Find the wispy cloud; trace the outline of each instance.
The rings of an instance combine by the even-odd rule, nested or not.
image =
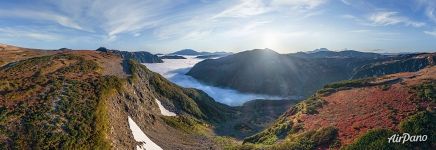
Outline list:
[[[420,27],[427,25],[423,22],[414,21],[408,18],[409,17],[402,16],[398,13],[400,12],[388,11],[379,11],[381,12],[377,12],[369,16],[368,19],[371,23],[371,25],[378,26],[386,26],[399,24],[403,24],[407,26]]]
[[[372,31],[373,30],[362,29],[360,30],[353,30],[349,32],[356,33],[367,33]]]
[[[190,39],[199,39],[207,37],[211,35],[221,35],[231,37],[238,36],[249,32],[245,29],[249,28],[255,32],[257,27],[262,24],[270,23],[270,20],[264,20],[267,18],[272,20],[275,19],[274,17],[286,14],[292,14],[294,20],[304,19],[313,16],[322,14],[320,10],[315,10],[315,8],[319,7],[328,0],[267,0],[269,1],[261,0],[240,0],[235,3],[231,3],[215,12],[214,11],[206,10],[196,12],[192,17],[188,17],[183,21],[159,26],[154,33],[159,39],[168,39],[176,37],[183,40]],[[234,32],[234,35],[229,34]]]
[[[176,1],[166,0],[157,2],[150,0],[96,0],[92,1],[84,0],[77,0],[73,1],[65,0],[44,0],[44,5],[28,7],[19,7],[11,9],[3,8],[0,11],[0,17],[19,18],[30,20],[47,21],[55,23],[61,26],[82,31],[99,34],[104,34],[104,41],[108,42],[116,40],[120,35],[125,34],[134,37],[138,37],[143,32],[148,30],[159,39],[166,39],[176,37],[181,39],[192,38],[200,38],[211,34],[218,29],[221,31],[234,29],[236,27],[225,27],[230,25],[234,26],[238,23],[246,24],[236,18],[242,18],[253,17],[249,22],[258,21],[255,17],[273,13],[291,13],[301,18],[305,18],[321,14],[319,10],[309,11],[318,7],[327,2],[327,0],[249,0],[210,2],[203,2],[208,9],[204,9],[200,8],[183,10],[180,6],[189,2],[185,1]]]
[[[271,3],[272,6],[283,6],[288,7],[294,10],[308,10],[313,9],[327,2],[327,0],[273,0]]]
[[[54,22],[62,26],[74,29],[91,32],[98,31],[103,31],[108,40],[113,40],[120,34],[127,33],[131,33],[134,35],[142,30],[151,28],[159,25],[160,22],[165,19],[166,13],[168,13],[170,9],[176,6],[180,2],[164,1],[157,2],[146,0],[125,0],[121,1],[115,0],[97,0],[93,1],[81,0],[74,1],[62,0],[47,0],[48,5],[41,6],[33,8],[19,8],[9,9],[5,8],[0,11],[0,17],[21,18],[31,20],[38,20]],[[54,6],[54,8],[48,7],[49,6]]]
[[[432,30],[434,31],[424,31],[424,33],[432,36],[436,37],[436,30]]]
[[[266,6],[262,0],[241,0],[240,3],[233,6],[219,13],[212,17],[213,19],[217,18],[236,17],[246,17],[258,15],[259,15],[267,12],[271,10]]]
[[[341,0],[342,2],[343,3],[347,5],[352,5],[350,4],[352,3],[347,0]]]
[[[309,13],[308,11],[318,7],[327,2],[327,0],[273,0],[269,1],[259,0],[241,0],[240,3],[233,6],[221,12],[212,18],[229,17],[247,17],[259,15],[272,12],[282,11],[286,11],[294,13]]]
[[[429,19],[436,23],[436,1],[432,0],[416,0],[415,2],[417,3],[418,7],[424,8],[425,14]]]
[[[101,16],[103,19],[102,26],[104,30],[105,30],[109,37],[112,37],[122,33],[132,32],[147,28],[150,28],[157,25],[162,18],[159,18],[164,12],[158,9],[164,9],[164,7],[171,7],[171,5],[168,6],[160,4],[153,3],[150,1],[123,1],[123,3],[117,3],[105,1],[98,1],[102,3],[95,4],[90,11],[96,15],[92,17]],[[115,2],[120,2],[119,0]]]
[[[109,40],[115,39],[119,34],[128,33],[137,33],[141,30],[148,29],[159,25],[165,19],[165,13],[168,13],[168,10],[176,6],[178,2],[163,1],[157,2],[146,0],[122,0],[124,1],[113,0],[81,1],[79,5],[74,4],[70,1],[65,0],[63,1],[54,1],[52,2],[62,10],[68,10],[72,6],[74,7],[74,11],[71,15],[76,17],[85,18],[86,24],[95,26],[105,32]]]
[[[204,16],[202,15],[200,16],[195,16],[191,18],[184,21],[168,23],[169,24],[164,24],[155,29],[153,33],[157,38],[162,40],[176,38],[176,37],[184,39],[186,39],[186,37],[193,37],[200,38],[199,35],[206,36],[206,33],[210,33],[218,23],[214,24],[215,21],[208,16]],[[198,36],[193,36],[193,35],[197,35]],[[203,34],[198,34],[201,33]]]
[[[82,27],[76,22],[70,18],[62,15],[47,11],[27,10],[0,10],[0,17],[10,17],[27,19],[34,20],[50,21],[58,24],[62,26],[79,30],[86,30]]]
[[[341,15],[338,17],[350,20],[353,22],[360,24],[368,24],[366,19],[356,16],[349,14],[345,14]]]
[[[266,24],[271,23],[268,21],[252,21],[254,22],[250,22],[243,25],[235,26],[230,29],[226,31],[221,33],[222,35],[230,37],[241,37],[246,36],[251,34],[252,35],[259,31],[255,29],[257,29],[261,27]]]
[[[354,19],[358,18],[354,16],[349,14],[345,14],[340,16],[341,18],[350,19]]]
[[[36,40],[45,41],[50,41],[57,40],[61,39],[61,36],[56,34],[50,33],[47,32],[34,29],[26,28],[16,28],[6,27],[4,28],[0,28],[0,37],[3,38],[23,38]]]

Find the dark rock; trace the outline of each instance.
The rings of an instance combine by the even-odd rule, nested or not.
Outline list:
[[[162,63],[163,61],[156,55],[154,55],[148,52],[144,51],[132,52],[116,50],[110,50],[104,47],[101,47],[96,50],[97,51],[104,52],[108,52],[116,54],[120,56],[124,59],[126,60],[133,59],[141,63]]]
[[[187,59],[185,57],[176,55],[167,55],[159,57],[161,59]]]
[[[110,50],[111,53],[114,53],[119,55],[124,59],[133,59],[141,63],[162,63],[163,61],[157,56],[145,51],[132,52],[124,51],[114,50]]]
[[[98,47],[100,48],[96,49],[96,51],[104,52],[108,52],[110,50],[104,47]]]
[[[65,48],[61,48],[58,50],[63,51],[71,51],[73,49]]]

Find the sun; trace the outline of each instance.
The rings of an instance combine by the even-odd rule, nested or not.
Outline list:
[[[273,49],[278,47],[278,41],[279,43],[278,34],[274,32],[265,32],[262,36],[262,46],[265,48]]]

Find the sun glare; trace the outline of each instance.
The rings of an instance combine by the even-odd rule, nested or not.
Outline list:
[[[267,32],[263,34],[262,39],[262,44],[261,46],[265,48],[274,49],[278,47],[278,34],[277,34],[274,32]]]

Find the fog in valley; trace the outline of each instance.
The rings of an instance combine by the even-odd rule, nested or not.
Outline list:
[[[207,85],[198,81],[192,77],[185,74],[197,63],[205,59],[199,59],[194,56],[183,56],[188,59],[164,59],[164,63],[143,63],[147,68],[162,75],[169,80],[174,83],[180,86],[190,88],[194,88],[202,90],[217,101],[231,106],[239,106],[248,101],[256,99],[265,99],[274,100],[285,99],[282,97],[276,96],[272,96],[257,94],[242,93],[236,90],[223,88]]]

